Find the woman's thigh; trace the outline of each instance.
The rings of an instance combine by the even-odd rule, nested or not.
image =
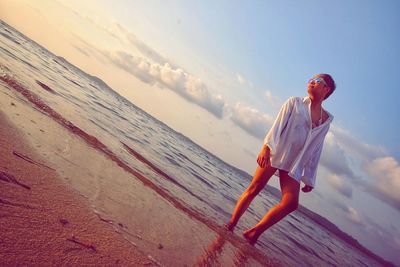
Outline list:
[[[268,162],[266,166],[267,167],[261,168],[258,164],[256,170],[250,185],[249,187],[257,187],[257,189],[262,189],[267,183],[274,173],[276,172],[277,168],[272,167]]]
[[[289,176],[287,171],[279,170],[280,184],[282,195],[282,199],[287,198],[289,198],[298,202],[300,189],[300,183],[293,178]]]

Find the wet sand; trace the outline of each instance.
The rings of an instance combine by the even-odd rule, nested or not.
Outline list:
[[[19,130],[6,118],[5,114],[0,111],[0,245],[0,266],[33,265],[37,266],[58,265],[80,266],[84,265],[109,266],[134,266],[153,265],[152,261],[136,249],[134,245],[127,241],[93,211],[85,199],[67,186],[58,175],[55,170],[46,164],[25,141]]]

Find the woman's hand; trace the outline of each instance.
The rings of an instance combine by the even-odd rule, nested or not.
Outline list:
[[[257,161],[257,162],[261,168],[265,168],[267,164],[270,160],[270,150],[268,146],[266,145],[264,145],[261,150],[258,156]]]
[[[303,192],[307,193],[311,191],[312,191],[313,187],[309,186],[310,185],[305,185],[302,189]]]

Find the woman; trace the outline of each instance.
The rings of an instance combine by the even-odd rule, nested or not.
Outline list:
[[[257,160],[258,165],[253,178],[249,186],[238,200],[230,221],[223,226],[231,232],[254,198],[265,186],[275,172],[279,175],[282,196],[280,203],[270,209],[257,225],[243,232],[243,236],[250,244],[254,245],[261,234],[270,227],[282,219],[287,215],[297,209],[299,200],[300,180],[304,183],[303,192],[310,192],[315,185],[317,167],[322,150],[324,140],[334,116],[322,108],[322,102],[332,94],[336,87],[335,82],[329,74],[318,74],[308,81],[308,97],[290,97],[283,105],[274,123],[265,138]]]

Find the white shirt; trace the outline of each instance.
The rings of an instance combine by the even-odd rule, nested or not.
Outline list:
[[[316,174],[318,164],[322,150],[324,140],[334,116],[326,111],[329,116],[327,120],[319,126],[312,128],[311,113],[311,99],[308,97],[291,97],[284,103],[276,119],[264,140],[264,144],[268,145],[271,151],[271,166],[283,170],[288,171],[289,176],[293,178],[300,183],[300,181],[309,186],[315,187]]]

